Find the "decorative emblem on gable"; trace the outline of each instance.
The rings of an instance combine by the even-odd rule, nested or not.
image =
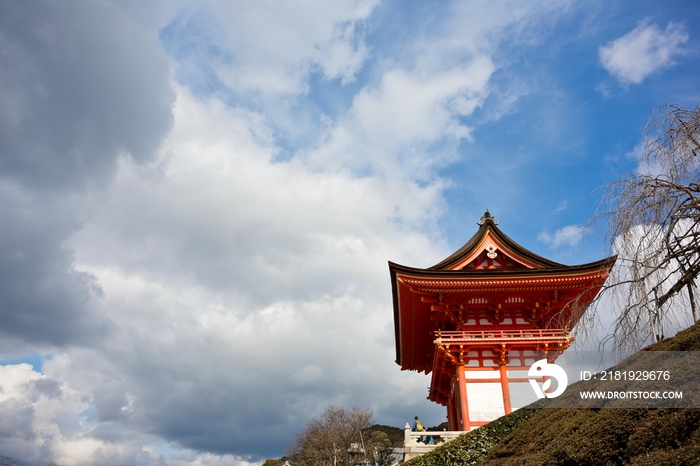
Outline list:
[[[485,249],[487,252],[487,257],[489,257],[491,259],[495,259],[497,256],[498,255],[496,251],[497,250],[495,246],[494,245],[490,245],[485,248]]]

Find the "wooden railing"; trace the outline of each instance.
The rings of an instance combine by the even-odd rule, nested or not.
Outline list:
[[[568,329],[516,329],[514,330],[491,330],[469,331],[438,331],[436,335],[436,341],[445,343],[466,341],[464,342],[470,342],[487,340],[492,341],[516,341],[531,340],[535,341],[540,340],[571,340]]]

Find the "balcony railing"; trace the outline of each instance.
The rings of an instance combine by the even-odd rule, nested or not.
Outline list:
[[[572,340],[567,329],[516,329],[514,330],[491,330],[469,331],[438,331],[436,335],[436,343],[453,343],[467,342],[472,343],[482,341],[494,342],[523,341],[568,341]]]

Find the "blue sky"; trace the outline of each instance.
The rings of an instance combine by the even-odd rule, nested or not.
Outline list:
[[[595,1],[591,2],[397,1],[120,2],[79,0],[72,2],[3,2],[0,12],[0,418],[16,420],[0,433],[0,454],[14,457],[18,464],[250,465],[282,454],[296,431],[330,404],[372,408],[376,422],[401,427],[418,414],[427,426],[445,421],[445,409],[427,402],[428,375],[401,372],[395,362],[388,261],[419,267],[431,266],[472,237],[478,219],[488,207],[506,234],[540,255],[571,265],[600,259],[608,254],[600,231],[583,229],[596,211],[602,187],[635,168],[642,132],[655,107],[669,102],[694,109],[700,97],[700,10],[694,2]]]

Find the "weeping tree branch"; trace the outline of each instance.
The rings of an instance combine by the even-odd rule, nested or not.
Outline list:
[[[666,309],[674,304],[682,291],[686,289],[693,319],[698,320],[694,292],[700,269],[700,107],[685,109],[676,105],[667,105],[657,108],[645,129],[643,149],[636,172],[623,174],[619,180],[607,186],[596,218],[605,224],[607,242],[611,250],[618,254],[618,261],[602,294],[612,294],[620,310],[610,336],[618,347],[634,347],[644,342],[650,334],[656,340],[663,338],[663,321],[669,314]]]

